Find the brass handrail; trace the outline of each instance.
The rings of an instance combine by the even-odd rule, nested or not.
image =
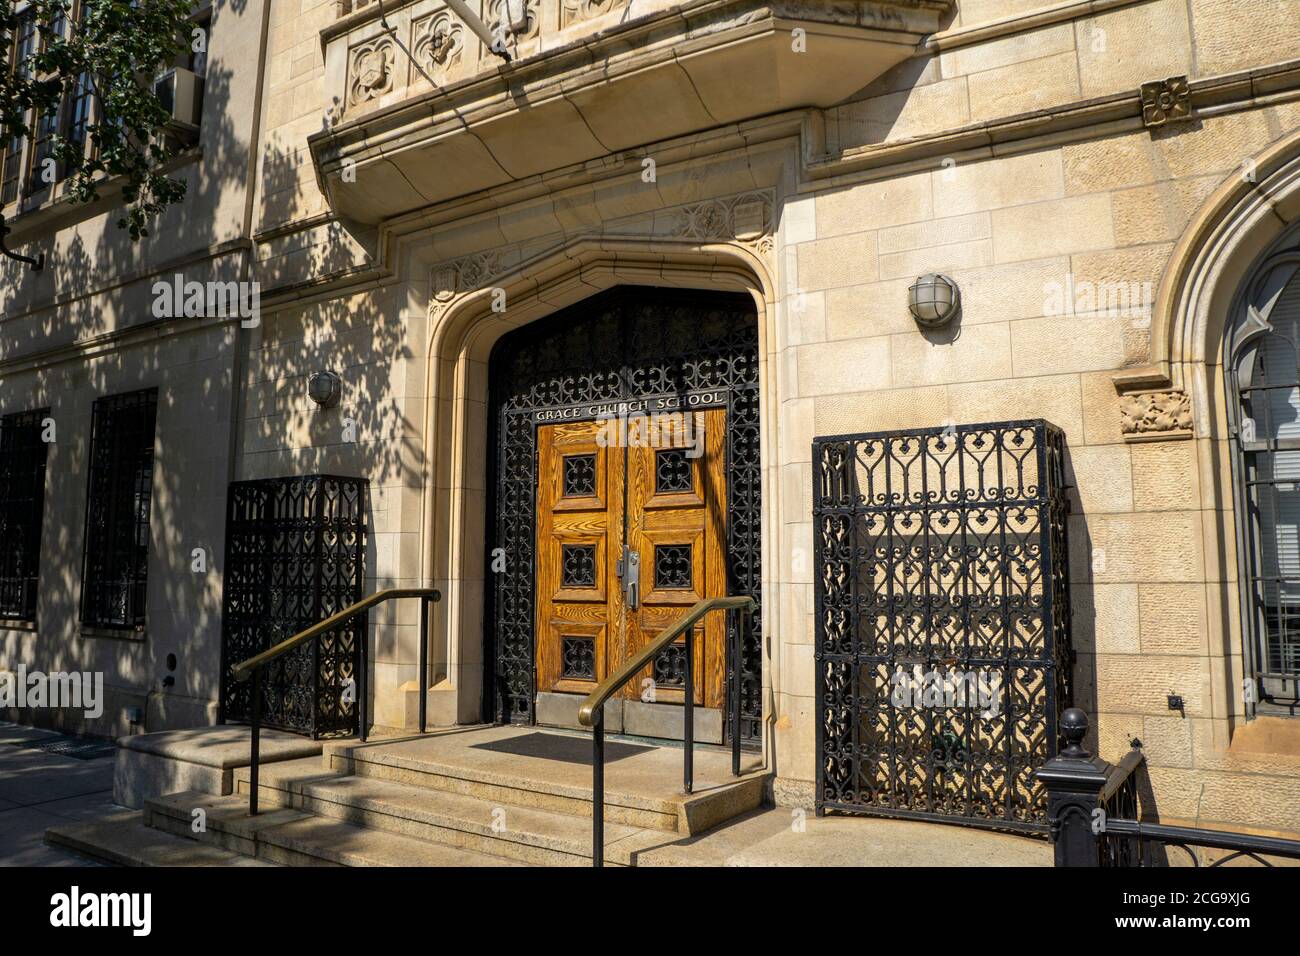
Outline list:
[[[745,607],[752,611],[756,606],[754,599],[747,596],[736,596],[706,599],[698,602],[672,626],[664,631],[595,688],[585,699],[579,710],[579,721],[585,726],[593,726],[595,711],[632,679],[669,644],[713,610],[723,610]]]
[[[747,596],[708,598],[696,603],[691,609],[598,685],[585,699],[579,710],[579,723],[593,728],[593,866],[603,867],[604,779],[604,732],[603,707],[608,700],[631,680],[677,637],[687,632],[684,649],[683,752],[683,786],[685,793],[690,794],[693,788],[694,641],[688,631],[711,611],[738,609],[744,610],[744,628],[737,627],[731,654],[731,676],[730,699],[732,721],[731,736],[733,776],[740,776],[740,678],[743,635],[750,625],[758,602]]]
[[[232,676],[239,681],[247,680],[252,674],[253,670],[264,666],[272,660],[305,642],[338,626],[361,612],[383,601],[408,597],[425,597],[438,602],[441,596],[436,588],[389,588],[380,590],[248,659],[232,667]]]
[[[250,726],[250,775],[249,815],[258,815],[260,753],[261,675],[267,664],[291,650],[346,622],[371,607],[388,600],[414,597],[421,598],[419,660],[419,729],[424,734],[427,720],[428,636],[429,604],[441,601],[441,592],[432,587],[382,589],[278,643],[272,647],[237,664],[232,669],[232,675],[238,682],[252,678]],[[366,741],[366,724],[367,634],[359,635],[356,705],[358,709],[358,735],[361,741]]]

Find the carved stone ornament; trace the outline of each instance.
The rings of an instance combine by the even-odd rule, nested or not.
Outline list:
[[[1193,423],[1190,396],[1187,392],[1179,390],[1159,391],[1127,394],[1120,397],[1121,429],[1126,441],[1143,441],[1188,438],[1193,436]]]
[[[415,24],[413,50],[416,60],[425,72],[435,76],[446,73],[459,62],[464,45],[463,30],[461,25],[444,10]]]
[[[770,261],[773,253],[773,219],[774,197],[770,191],[757,190],[737,195],[682,205],[664,211],[668,226],[660,231],[647,222],[659,217],[634,216],[605,222],[601,230],[604,235],[642,238],[652,242],[656,236],[707,242],[733,242],[747,247],[760,257]],[[534,242],[526,255],[518,245],[471,254],[439,264],[432,269],[431,313],[438,312],[458,296],[488,287],[498,278],[538,254],[538,246]]]
[[[564,0],[561,10],[561,28],[603,15],[623,4],[624,0]]]
[[[393,90],[395,48],[391,38],[384,36],[355,47],[351,54],[349,93],[349,105],[359,105],[378,98]]]
[[[1149,128],[1159,127],[1171,122],[1185,121],[1194,118],[1187,76],[1177,76],[1164,80],[1142,84],[1140,91],[1144,125]]]

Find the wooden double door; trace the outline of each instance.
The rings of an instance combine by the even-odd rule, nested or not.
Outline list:
[[[586,694],[617,667],[700,600],[726,594],[725,541],[726,517],[726,410],[719,408],[646,419],[551,424],[538,427],[536,672],[539,692]],[[692,635],[696,705],[724,707],[725,621],[715,613],[696,626]],[[624,688],[620,696],[655,703],[681,703],[684,698],[684,636]]]

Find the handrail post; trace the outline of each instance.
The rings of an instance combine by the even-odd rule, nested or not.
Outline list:
[[[592,858],[594,867],[603,869],[604,777],[604,739],[603,704],[596,712],[593,728],[593,842]]]
[[[358,721],[358,735],[360,742],[367,742],[367,709],[366,705],[368,690],[368,628],[360,628],[357,637],[359,648],[359,671],[356,682],[358,692],[356,702]]]
[[[692,628],[687,630],[685,637],[685,689],[684,712],[684,793],[692,794],[693,784],[694,696],[693,676],[694,666],[693,642],[694,634]]]
[[[251,711],[250,795],[249,802],[249,813],[251,817],[258,814],[261,702],[261,667],[253,671],[251,687],[252,702]]]
[[[1101,865],[1101,854],[1104,832],[1098,829],[1095,811],[1101,807],[1101,798],[1112,764],[1082,748],[1082,741],[1088,730],[1088,718],[1080,708],[1069,708],[1061,716],[1061,731],[1068,745],[1034,773],[1046,791],[1049,829],[1054,848],[1054,866],[1059,867],[1097,867]]]
[[[752,608],[747,607],[740,609],[740,618],[735,629],[732,653],[731,697],[730,706],[732,719],[731,726],[732,769],[733,776],[740,776],[741,699],[741,656],[745,638],[752,625]]]
[[[419,714],[419,730],[422,735],[426,732],[427,714],[428,666],[428,622],[430,607],[430,603],[427,597],[421,597],[419,601],[420,618],[419,637],[419,675],[418,680],[419,702],[418,708]]]

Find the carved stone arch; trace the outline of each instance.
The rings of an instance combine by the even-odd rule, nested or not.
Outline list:
[[[1150,364],[1144,368],[1123,370],[1113,377],[1120,393],[1181,394],[1188,396],[1196,435],[1222,435],[1226,422],[1221,380],[1224,334],[1244,283],[1262,257],[1291,225],[1300,220],[1300,131],[1296,131],[1241,164],[1204,203],[1179,240],[1162,275],[1152,313]]]
[[[777,424],[774,378],[769,357],[774,348],[777,291],[763,245],[736,240],[714,242],[603,235],[575,236],[496,275],[491,262],[471,274],[487,281],[467,292],[435,274],[430,298],[424,442],[421,577],[444,591],[444,601],[436,607],[432,658],[436,670],[445,671],[455,688],[456,719],[465,723],[481,718],[484,582],[486,519],[488,357],[500,336],[617,285],[635,285],[744,292],[752,298],[757,313],[759,340],[760,417],[764,431],[762,466],[765,508],[762,518],[762,566],[773,567],[770,553],[780,521],[777,495],[765,493],[773,480]],[[779,619],[774,595],[766,599],[768,621]]]

